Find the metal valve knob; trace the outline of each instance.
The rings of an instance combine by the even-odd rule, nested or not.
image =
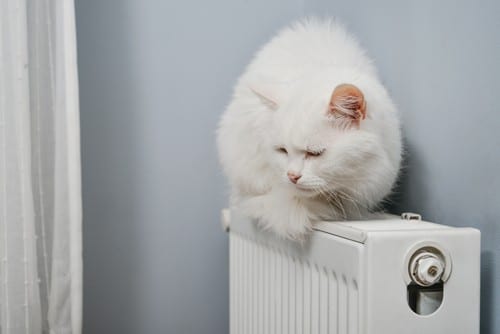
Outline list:
[[[410,263],[410,273],[413,281],[417,284],[421,286],[430,286],[435,284],[439,282],[444,272],[445,266],[443,261],[441,257],[429,251],[423,251],[416,254],[412,259]]]

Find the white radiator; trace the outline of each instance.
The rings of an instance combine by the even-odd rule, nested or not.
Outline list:
[[[479,334],[479,298],[480,232],[471,228],[456,228],[421,221],[417,216],[374,221],[319,223],[308,240],[302,244],[279,239],[269,232],[261,231],[253,222],[234,211],[224,211],[223,220],[230,233],[230,334]]]

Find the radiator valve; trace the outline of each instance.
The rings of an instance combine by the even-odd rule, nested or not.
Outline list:
[[[433,285],[440,281],[444,272],[445,268],[444,262],[442,256],[430,250],[423,250],[416,253],[412,258],[410,262],[410,274],[413,281],[417,284],[425,287]]]

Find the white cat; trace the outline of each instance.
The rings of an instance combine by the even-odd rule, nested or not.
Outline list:
[[[281,236],[293,239],[301,239],[317,220],[362,219],[368,217],[391,190],[399,171],[402,147],[397,110],[379,79],[372,63],[355,39],[337,22],[308,19],[294,24],[283,30],[260,50],[238,81],[231,101],[220,121],[217,140],[221,163],[229,179],[231,188],[231,204],[257,220],[264,227],[272,230]]]

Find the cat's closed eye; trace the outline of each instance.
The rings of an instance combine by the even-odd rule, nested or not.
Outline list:
[[[325,149],[321,149],[323,150],[318,150],[312,151],[310,150],[306,151],[306,158],[313,157],[318,157],[322,155],[324,153]]]
[[[281,153],[287,154],[288,153],[286,149],[287,148],[281,147],[277,147],[276,150]]]

